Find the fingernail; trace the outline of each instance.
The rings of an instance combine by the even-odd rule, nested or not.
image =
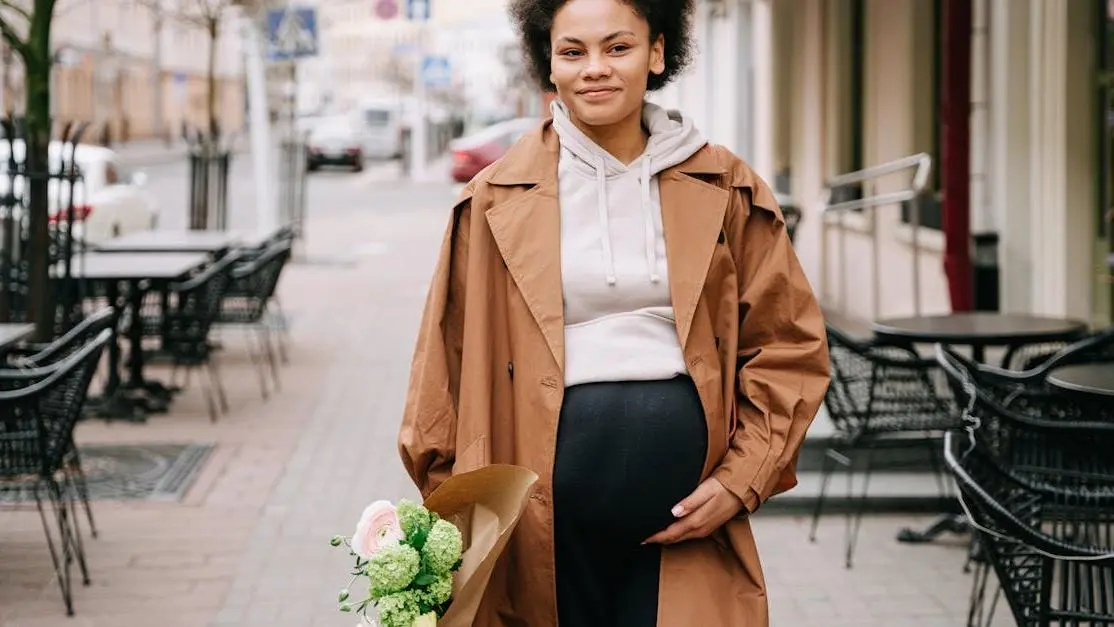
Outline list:
[[[684,508],[680,505],[675,505],[671,511],[672,515],[676,517],[680,517],[684,515]]]

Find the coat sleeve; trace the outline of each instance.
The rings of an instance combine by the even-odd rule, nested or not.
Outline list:
[[[453,211],[444,236],[423,312],[412,362],[406,401],[398,441],[399,450],[404,466],[424,498],[450,476],[456,452],[456,436],[464,324],[464,309],[467,290],[466,275],[469,247],[472,186],[468,186]]]
[[[807,430],[820,407],[829,383],[830,367],[823,314],[790,242],[783,216],[766,185],[754,175],[754,187],[738,189],[726,225],[739,283],[739,324],[736,416],[728,452],[712,475],[742,500],[747,511],[754,512],[768,497],[796,486],[795,464]]]

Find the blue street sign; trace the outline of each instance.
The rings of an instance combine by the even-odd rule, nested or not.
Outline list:
[[[421,70],[421,79],[426,87],[449,87],[452,83],[452,78],[451,65],[448,57],[443,56],[427,55],[422,59]]]
[[[430,19],[431,7],[431,0],[407,0],[406,13],[408,19],[412,21],[427,21]]]
[[[315,56],[318,54],[318,34],[316,12],[314,8],[290,8],[268,10],[267,15],[267,58],[271,61],[286,61]]]

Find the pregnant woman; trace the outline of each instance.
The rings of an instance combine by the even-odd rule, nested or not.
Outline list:
[[[692,0],[513,0],[512,9],[529,65],[543,89],[557,93],[548,118],[466,186],[451,215],[421,324],[400,437],[402,460],[424,496],[453,474],[500,462],[527,466],[541,479],[488,587],[475,626],[584,627],[765,627],[768,623],[765,586],[748,517],[770,496],[795,485],[793,461],[829,383],[828,353],[821,312],[790,244],[783,216],[766,184],[738,157],[704,140],[688,118],[645,101],[646,93],[666,85],[689,61]]]

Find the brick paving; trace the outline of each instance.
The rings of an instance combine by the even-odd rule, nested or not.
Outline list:
[[[290,267],[280,291],[292,321],[291,363],[283,371],[283,389],[264,402],[238,333],[225,331],[222,364],[233,410],[217,424],[210,424],[198,389],[179,396],[170,415],[154,417],[147,425],[82,423],[79,443],[164,442],[214,442],[218,448],[182,502],[94,502],[101,538],[85,542],[94,584],[75,588],[75,618],[65,617],[35,511],[0,509],[0,627],[147,627],[352,627],[353,618],[335,611],[335,594],[346,582],[347,556],[326,543],[333,533],[348,533],[368,500],[416,495],[398,463],[394,443],[417,319],[451,195],[446,185],[442,202],[404,210],[336,212],[312,221],[306,261]],[[891,537],[900,526],[924,524],[926,517],[870,517],[864,523],[854,570],[842,568],[842,516],[826,517],[818,544],[808,543],[806,518],[759,514],[755,522],[770,587],[773,624],[878,627],[963,625],[971,577],[962,573],[964,544],[951,539],[927,546],[898,545]]]

